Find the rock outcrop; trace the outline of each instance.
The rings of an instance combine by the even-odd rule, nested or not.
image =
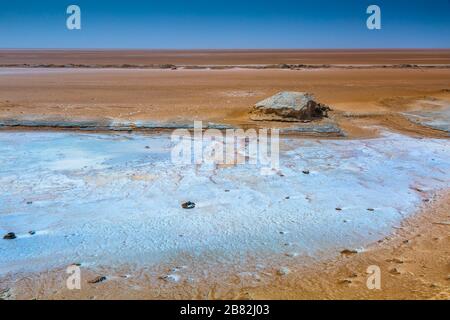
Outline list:
[[[299,92],[280,92],[273,96],[259,102],[255,105],[250,116],[251,120],[262,121],[286,121],[290,122],[301,121],[311,121],[321,119],[328,116],[328,113],[331,109],[326,105],[316,102],[313,95],[309,93]]]

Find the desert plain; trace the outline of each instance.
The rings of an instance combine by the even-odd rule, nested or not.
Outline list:
[[[0,239],[0,298],[5,299],[178,299],[450,299],[450,50],[281,50],[125,51],[1,50],[0,59],[0,236],[14,231],[16,239]],[[175,165],[170,161],[170,133],[177,128],[191,128],[194,121],[201,121],[210,128],[280,128],[280,168],[272,176],[261,176],[258,168],[249,164],[231,166]],[[257,102],[282,91],[314,93],[315,99],[331,108],[328,118],[309,122],[253,121],[250,113]],[[66,269],[73,264],[82,270],[81,290],[68,290]],[[367,287],[367,269],[374,265],[381,269],[381,289]],[[197,207],[187,210],[180,206],[185,201],[194,201]]]

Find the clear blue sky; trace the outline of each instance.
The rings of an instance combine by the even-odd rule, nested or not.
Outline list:
[[[308,0],[269,0],[168,0],[148,1],[80,0],[69,1],[61,0],[0,0],[0,48],[166,48],[170,49],[221,48],[450,48],[450,0]],[[66,7],[71,4],[80,5],[82,12],[82,30],[70,31],[66,29]],[[366,7],[371,4],[380,5],[382,12],[382,30],[371,31],[366,28]]]

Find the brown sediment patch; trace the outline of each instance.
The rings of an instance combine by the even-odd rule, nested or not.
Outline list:
[[[402,226],[397,228],[394,234],[380,241],[361,253],[308,267],[292,274],[283,279],[278,279],[268,286],[257,288],[248,288],[244,289],[253,299],[435,299],[448,300],[450,296],[449,273],[450,244],[449,225],[437,223],[448,220],[450,209],[450,195],[448,191],[435,198],[429,206],[423,207],[421,212],[403,222]],[[381,289],[370,290],[367,286],[368,277],[367,268],[374,265],[379,267],[381,271]]]

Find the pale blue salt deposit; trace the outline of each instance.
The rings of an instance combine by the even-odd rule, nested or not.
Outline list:
[[[281,138],[280,174],[262,176],[258,167],[250,164],[215,168],[210,165],[176,165],[171,162],[171,143],[169,135],[105,134],[54,132],[0,132],[0,235],[14,231],[19,238],[12,240],[0,240],[0,273],[37,270],[79,262],[92,265],[119,265],[123,263],[147,264],[164,262],[181,254],[195,256],[201,261],[239,264],[243,256],[251,256],[263,260],[266,255],[285,254],[287,242],[290,252],[315,256],[324,253],[337,254],[344,248],[361,248],[387,235],[406,217],[417,210],[422,201],[421,196],[414,188],[430,191],[450,187],[450,141],[446,139],[418,139],[386,132],[381,138],[364,140],[311,140]],[[180,204],[186,201],[196,202],[196,208],[189,210],[182,209]],[[28,234],[30,230],[36,231],[35,235]]]

